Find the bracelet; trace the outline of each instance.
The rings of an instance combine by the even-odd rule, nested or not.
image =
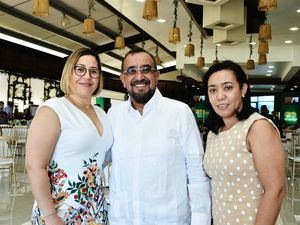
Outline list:
[[[51,213],[45,216],[42,217],[45,218],[46,218],[54,215],[58,212],[53,212],[55,213]]]

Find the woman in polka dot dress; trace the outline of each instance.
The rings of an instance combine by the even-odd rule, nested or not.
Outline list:
[[[276,222],[285,190],[285,166],[284,153],[279,133],[272,121],[258,114],[250,105],[250,101],[248,83],[246,75],[240,66],[230,61],[226,61],[211,66],[204,77],[204,84],[206,88],[210,104],[210,113],[207,121],[207,125],[210,131],[208,135],[204,160],[204,167],[207,173],[212,178],[213,217],[214,225],[274,225]]]

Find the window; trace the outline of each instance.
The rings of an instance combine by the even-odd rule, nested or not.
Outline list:
[[[260,113],[260,109],[262,105],[266,105],[269,111],[270,114],[273,110],[274,112],[274,96],[252,96],[251,99],[251,106],[258,109]]]

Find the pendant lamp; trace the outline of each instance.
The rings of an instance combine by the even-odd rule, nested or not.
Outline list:
[[[248,70],[252,70],[256,67],[255,66],[254,60],[250,59],[248,59],[246,65],[246,69]]]
[[[45,17],[49,16],[49,0],[34,0],[33,9],[33,14],[39,16]]]
[[[215,57],[216,57],[214,61],[213,59],[213,64],[215,64],[219,63],[218,56],[218,47],[216,44],[215,51]]]
[[[122,37],[122,33],[123,27],[122,20],[119,16],[118,21],[119,34],[116,38],[114,47],[116,48],[114,49],[118,49],[120,50],[125,48],[125,40],[123,36]]]
[[[84,29],[83,34],[89,35],[90,34],[95,33],[95,27],[94,20],[91,18],[85,18],[84,21]]]
[[[168,38],[168,42],[176,44],[176,43],[180,42],[181,38],[180,37],[180,29],[176,26],[177,22],[177,18],[178,4],[178,0],[174,0],[173,2],[174,6],[174,20],[173,27],[170,29]]]
[[[257,39],[262,40],[270,40],[272,39],[271,34],[271,25],[266,23],[265,23],[259,26],[259,38]]]
[[[267,59],[266,54],[259,54],[258,64],[262,65],[263,64],[267,64]]]
[[[64,12],[61,20],[61,26],[66,27],[70,25],[71,23],[71,22],[70,18],[65,15],[65,14]]]
[[[189,24],[189,34],[187,35],[189,38],[189,43],[186,45],[185,50],[185,56],[192,57],[190,56],[194,56],[194,46],[195,45],[191,44],[192,40],[192,19],[191,17]]]
[[[258,6],[258,10],[261,11],[269,11],[273,10],[277,8],[277,0],[259,0]]]
[[[197,60],[196,66],[200,68],[204,67],[205,65],[205,59],[202,55],[203,47],[203,36],[201,35],[200,50],[200,55]]]
[[[266,41],[259,41],[258,52],[258,54],[265,54],[269,53],[269,49],[268,42]]]
[[[251,34],[249,41],[249,45],[250,53],[248,61],[247,59],[246,68],[248,70],[252,70],[256,67],[255,66],[254,60],[251,59],[253,52],[252,40],[252,36]]]
[[[88,0],[88,4],[89,12],[88,17],[84,19],[84,29],[83,34],[89,35],[90,34],[95,33],[95,24],[94,19],[91,18],[91,12],[92,10],[95,11],[94,5],[95,7],[95,1],[93,0]]]
[[[147,20],[153,20],[157,18],[158,17],[157,0],[146,0],[144,4],[143,14],[143,18]]]
[[[194,45],[189,43],[189,44],[186,45],[185,50],[185,56],[190,57],[194,56]]]

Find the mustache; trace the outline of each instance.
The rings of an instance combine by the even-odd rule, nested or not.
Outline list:
[[[131,81],[130,85],[131,83],[131,86],[143,84],[147,85],[150,84],[150,80],[146,79],[143,79],[139,80],[135,80]]]

